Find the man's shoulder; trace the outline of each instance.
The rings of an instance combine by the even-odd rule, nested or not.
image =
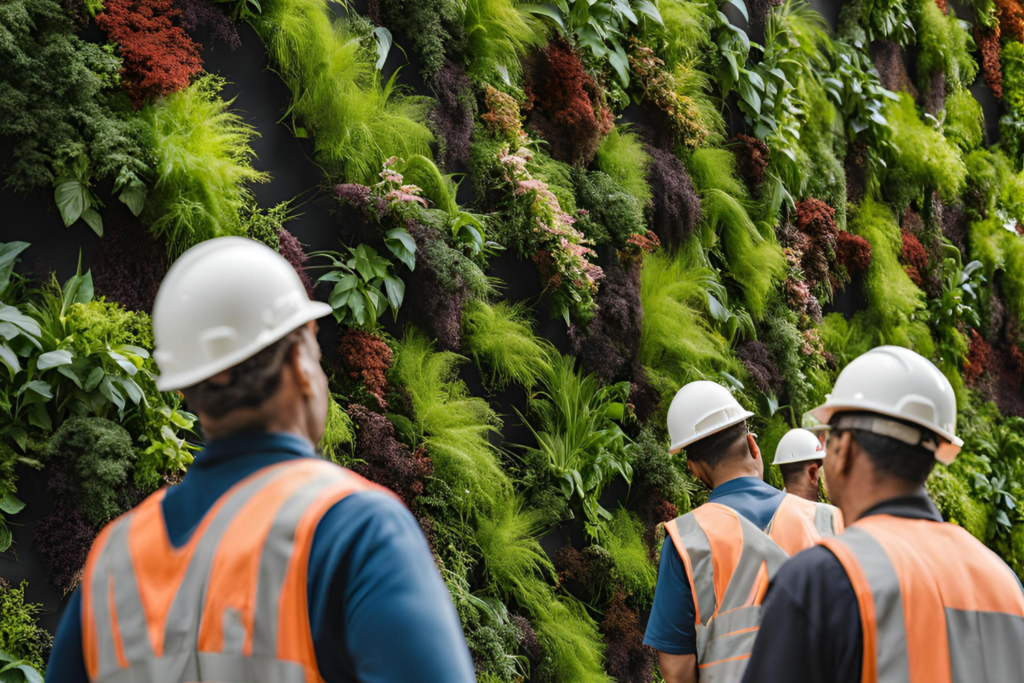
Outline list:
[[[795,596],[819,595],[824,594],[835,596],[848,592],[852,593],[852,585],[844,568],[836,556],[826,546],[816,545],[800,552],[789,559],[781,568],[773,581],[773,589],[780,588]]]

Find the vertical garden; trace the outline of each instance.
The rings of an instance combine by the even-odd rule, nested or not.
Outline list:
[[[190,246],[221,235],[243,235],[277,249],[302,274],[309,293],[335,309],[320,331],[333,396],[322,455],[394,490],[419,519],[455,603],[482,683],[645,683],[661,680],[641,632],[654,594],[660,524],[700,504],[707,495],[668,448],[664,411],[679,385],[700,378],[723,383],[751,410],[764,454],[820,400],[846,362],[880,343],[910,347],[935,361],[956,388],[964,450],[951,467],[937,466],[927,488],[947,519],[971,531],[1024,576],[1024,296],[1024,9],[1016,0],[903,0],[698,2],[694,0],[407,0],[0,0],[0,668],[10,680],[40,680],[60,606],[77,586],[90,544],[102,526],[158,488],[179,481],[202,443],[201,429],[179,395],[156,391],[149,312],[166,267]]]

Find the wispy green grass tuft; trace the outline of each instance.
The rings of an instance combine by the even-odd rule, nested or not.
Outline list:
[[[500,301],[492,305],[476,299],[466,302],[463,311],[463,346],[474,359],[493,389],[501,389],[514,382],[528,389],[535,385],[544,371],[549,367],[553,346],[545,340],[535,335],[527,312],[522,306]]]
[[[596,167],[610,176],[627,192],[636,198],[643,207],[651,201],[651,190],[646,180],[647,168],[651,158],[636,134],[631,132],[625,126],[617,126],[605,137],[596,154]]]
[[[547,41],[548,31],[538,16],[530,13],[515,0],[466,0],[464,23],[468,72],[472,78],[497,85],[518,79],[521,74],[520,58],[532,50],[542,47]]]
[[[145,109],[143,115],[157,160],[154,174],[155,179],[146,204],[145,217],[153,234],[166,238],[172,259],[195,244],[219,236],[244,234],[239,215],[252,196],[247,184],[266,181],[269,177],[250,166],[255,156],[249,142],[258,134],[218,95],[224,84],[223,78],[207,75],[198,79],[189,87],[165,97]]]

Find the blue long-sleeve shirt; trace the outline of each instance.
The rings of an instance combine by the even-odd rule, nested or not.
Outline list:
[[[325,514],[315,531],[308,568],[308,599],[311,626],[320,673],[328,683],[474,683],[474,671],[459,619],[418,522],[402,504],[382,492],[359,492],[342,499]],[[295,435],[251,433],[214,440],[198,456],[181,483],[169,489],[161,505],[169,538],[177,548],[185,544],[208,510],[232,486],[262,468],[287,460],[316,456],[309,443]],[[47,672],[47,683],[89,683],[83,656],[80,594],[77,590],[70,600],[56,637]]]

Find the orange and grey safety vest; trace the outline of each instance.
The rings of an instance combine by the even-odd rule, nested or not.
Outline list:
[[[855,522],[843,535],[821,542],[839,559],[851,581],[859,606],[863,637],[862,683],[1006,683],[1024,678],[1024,592],[1009,568],[993,552],[959,526],[940,522],[874,514]]]
[[[761,605],[771,579],[790,555],[813,545],[823,536],[831,533],[825,525],[817,526],[817,505],[787,493],[768,529],[784,541],[785,549],[764,531],[729,507],[715,503],[708,503],[666,524],[666,529],[682,559],[690,585],[694,603],[699,676],[702,683],[734,683],[741,679],[750,657],[760,624]]]
[[[92,549],[82,579],[83,654],[90,681],[108,683],[178,683],[210,681],[225,683],[320,683],[307,606],[307,568],[314,533],[320,519],[336,503],[355,491],[383,490],[351,472],[319,459],[303,459],[266,467],[236,484],[213,505],[185,545],[175,549],[168,538],[161,503],[165,490],[161,490],[102,530]]]
[[[780,505],[766,531],[771,539],[791,556],[816,544],[820,539],[839,534],[845,529],[841,511],[833,506],[808,500],[792,494],[787,494]]]

